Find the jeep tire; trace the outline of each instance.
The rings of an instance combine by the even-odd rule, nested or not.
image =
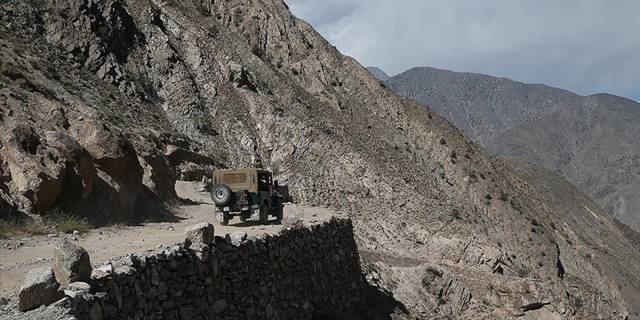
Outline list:
[[[283,217],[283,207],[281,203],[276,210],[275,208],[273,211],[273,214],[276,218],[276,222],[277,224],[281,224]]]
[[[268,223],[269,211],[268,205],[265,203],[260,207],[259,220],[260,224],[264,224],[263,225]]]
[[[219,185],[214,185],[211,189],[211,197],[214,203],[218,206],[223,206],[228,204],[231,199],[232,193],[230,188],[226,185],[222,184],[217,184]]]
[[[229,213],[227,212],[219,212],[218,214],[220,215],[218,221],[221,226],[227,226],[231,218]]]

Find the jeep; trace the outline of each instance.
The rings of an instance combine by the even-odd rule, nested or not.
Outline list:
[[[211,197],[217,208],[216,216],[221,225],[227,225],[234,216],[239,216],[241,221],[245,221],[256,216],[261,224],[266,224],[270,215],[275,217],[278,223],[282,220],[283,214],[283,198],[278,191],[278,182],[273,180],[271,172],[254,168],[244,168],[246,169],[222,170],[214,170],[212,181],[213,185],[210,189]]]

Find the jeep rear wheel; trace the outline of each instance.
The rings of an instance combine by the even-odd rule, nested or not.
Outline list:
[[[260,224],[267,224],[268,220],[269,213],[269,209],[266,203],[260,207],[260,209],[259,220]]]
[[[230,214],[226,212],[218,212],[217,215],[217,219],[220,225],[225,226],[227,226],[231,217],[230,218]]]

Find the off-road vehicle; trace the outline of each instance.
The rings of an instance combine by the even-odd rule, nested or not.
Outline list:
[[[234,216],[239,216],[241,221],[257,217],[261,224],[267,224],[269,215],[275,216],[277,222],[281,222],[283,215],[283,197],[278,191],[278,183],[273,181],[272,172],[254,168],[244,168],[246,169],[224,170],[214,170],[212,180],[213,186],[210,187],[211,197],[217,208],[218,209],[216,215],[220,224],[227,225],[229,221]]]

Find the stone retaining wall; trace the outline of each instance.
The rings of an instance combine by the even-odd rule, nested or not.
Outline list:
[[[240,236],[223,238],[217,237],[209,246],[198,243],[191,244],[187,241],[170,249],[144,255],[132,256],[94,280],[93,287],[96,292],[74,298],[75,313],[82,319],[307,319],[328,314],[341,314],[351,309],[359,303],[364,284],[351,221],[334,219],[323,224],[304,228],[283,230],[279,235],[245,239]]]

